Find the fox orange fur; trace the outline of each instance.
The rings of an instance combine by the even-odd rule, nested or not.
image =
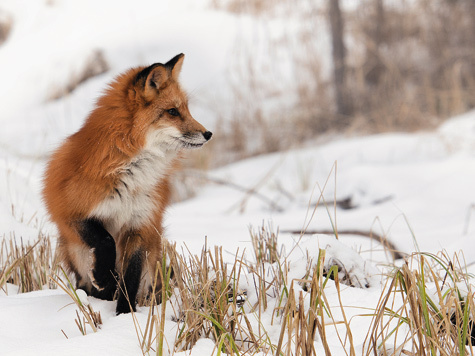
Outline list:
[[[186,94],[181,90],[178,80],[184,57],[181,53],[165,64],[157,63],[147,67],[134,68],[117,77],[110,85],[80,130],[69,137],[52,155],[45,173],[43,194],[47,209],[59,232],[58,253],[65,267],[75,275],[77,286],[92,295],[104,299],[112,300],[117,294],[117,313],[125,313],[135,309],[137,295],[149,292],[156,264],[162,257],[163,215],[170,198],[170,188],[169,177],[177,163],[182,149],[200,147],[211,138],[212,134],[193,118],[188,110]]]

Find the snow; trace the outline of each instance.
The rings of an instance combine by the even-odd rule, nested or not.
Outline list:
[[[362,344],[371,318],[358,317],[361,307],[376,306],[381,290],[381,269],[390,259],[375,240],[341,233],[339,241],[327,233],[301,237],[296,231],[331,231],[336,226],[338,231],[372,231],[387,238],[405,253],[446,251],[450,255],[462,251],[471,273],[475,273],[475,115],[473,111],[451,119],[432,132],[394,133],[352,138],[340,137],[326,143],[248,159],[208,172],[209,177],[229,182],[248,189],[255,187],[266,200],[256,195],[247,195],[231,186],[208,182],[192,199],[170,206],[166,220],[167,238],[197,254],[205,244],[222,246],[228,261],[233,260],[237,250],[252,261],[249,228],[272,225],[291,263],[290,278],[302,278],[307,255],[318,256],[319,247],[326,249],[327,261],[340,261],[357,280],[369,282],[370,289],[342,287],[341,297],[351,324],[356,345]],[[48,1],[4,0],[0,5],[14,20],[11,36],[0,48],[0,75],[2,79],[0,115],[0,237],[33,242],[41,232],[55,235],[55,228],[48,222],[40,194],[42,173],[48,154],[68,135],[78,129],[107,83],[118,73],[131,66],[164,61],[181,52],[186,54],[182,75],[183,86],[190,91],[194,116],[211,130],[220,116],[224,117],[233,100],[226,76],[232,76],[229,66],[240,62],[233,50],[236,41],[254,51],[253,37],[265,26],[277,27],[278,23],[262,23],[247,17],[209,9],[205,1],[164,1],[159,5],[143,0],[133,2],[52,0]],[[115,304],[82,295],[80,299],[101,313],[103,324],[99,331],[82,336],[75,323],[76,307],[62,290],[46,290],[17,295],[15,286],[9,285],[6,291],[0,291],[0,348],[2,355],[101,355],[105,354],[128,355],[140,353],[139,340],[131,315],[115,316]],[[84,83],[69,95],[54,101],[48,100],[54,90],[65,86],[72,75],[79,72],[90,54],[98,48],[104,51],[111,70]],[[270,307],[261,317],[250,315],[252,326],[264,325],[274,342],[279,339],[280,325],[270,323],[272,312]],[[201,338],[191,351],[178,352],[174,355],[216,355],[215,342]],[[341,320],[335,285],[328,282],[326,295],[335,306],[334,319]],[[177,332],[177,325],[168,314],[165,340],[172,346]],[[253,283],[244,281],[241,287],[247,289],[249,303],[257,299]],[[148,308],[139,308],[135,316],[144,331]],[[353,209],[334,208],[333,200],[350,199]],[[342,350],[337,335],[332,333],[327,340],[332,350]],[[290,72],[282,55],[279,72]],[[319,354],[324,352],[318,337],[315,344]],[[323,62],[328,61],[327,46],[322,51]],[[278,83],[284,87],[291,79],[289,75]],[[275,81],[275,72],[270,71],[265,78]],[[256,49],[256,61],[266,55]],[[344,326],[335,326],[343,336]],[[290,22],[287,30],[297,25]],[[323,33],[322,42],[328,41]]]
[[[299,230],[308,224],[308,230],[332,230],[328,215],[332,216],[340,231],[353,230],[372,231],[387,236],[401,251],[410,252],[415,248],[412,231],[420,250],[434,252],[445,249],[451,254],[466,246],[473,237],[473,223],[467,226],[467,215],[475,199],[473,184],[475,176],[475,159],[473,147],[475,132],[475,112],[456,118],[433,133],[401,134],[384,134],[360,138],[342,139],[320,146],[274,154],[250,159],[210,172],[212,176],[252,188],[271,172],[258,191],[286,209],[282,212],[271,211],[268,204],[254,196],[248,199],[244,213],[239,214],[239,203],[242,198],[242,193],[230,187],[210,185],[201,191],[196,198],[176,205],[169,210],[169,235],[192,241],[192,235],[206,236],[211,244],[219,243],[225,235],[228,241],[226,245],[231,251],[242,244],[248,225],[258,226],[265,220],[271,220],[283,230]],[[322,188],[329,177],[329,182],[322,193],[327,201],[350,198],[356,209],[334,211],[331,203],[327,210],[321,202],[313,220],[304,224],[304,218],[313,208],[320,194],[319,187],[313,188],[316,182]],[[466,133],[464,140],[452,129],[447,128],[460,123]],[[475,259],[473,252],[468,247],[465,251],[467,262]],[[223,218],[216,219],[214,214],[221,214]],[[208,223],[203,223],[207,216],[211,216]],[[292,198],[281,192],[291,192]],[[300,168],[306,163],[305,172]]]

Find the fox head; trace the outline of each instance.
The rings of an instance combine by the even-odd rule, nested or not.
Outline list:
[[[184,54],[179,54],[164,64],[156,63],[150,66],[137,68],[126,74],[129,80],[128,89],[128,100],[134,105],[133,126],[130,133],[137,141],[142,141],[140,146],[146,149],[157,150],[179,150],[183,148],[195,148],[200,147],[209,140],[213,134],[193,118],[188,109],[188,102],[186,94],[181,88],[178,81],[184,58]]]

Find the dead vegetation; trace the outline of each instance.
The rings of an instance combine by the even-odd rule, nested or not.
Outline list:
[[[469,110],[475,106],[475,101],[471,93],[475,88],[475,55],[473,51],[475,38],[467,34],[475,32],[475,6],[472,1],[418,1],[411,5],[378,7],[375,0],[358,9],[349,23],[356,40],[363,48],[361,55],[352,67],[353,73],[350,88],[356,106],[355,111],[363,128],[373,132],[388,130],[414,130],[432,127],[449,117]]]
[[[198,256],[185,251],[177,251],[176,246],[167,244],[165,261],[157,266],[156,274],[163,281],[158,303],[153,292],[152,298],[143,302],[150,307],[139,312],[148,314],[145,329],[141,330],[134,313],[133,318],[143,354],[163,355],[168,347],[170,353],[191,349],[200,338],[209,338],[215,341],[218,353],[234,355],[253,355],[259,353],[271,355],[316,355],[316,344],[320,345],[326,355],[334,354],[343,348],[351,355],[465,355],[473,352],[475,333],[473,321],[475,317],[474,292],[461,255],[450,257],[444,252],[437,255],[417,253],[407,258],[401,266],[390,269],[377,304],[363,308],[359,314],[348,313],[354,306],[345,303],[339,279],[338,266],[325,267],[326,251],[321,249],[318,256],[311,256],[313,263],[308,262],[306,272],[299,278],[289,278],[290,262],[278,243],[278,235],[270,226],[251,231],[253,259],[248,261],[243,251],[237,251],[233,262],[225,264],[222,248],[207,249],[206,245]],[[94,311],[84,295],[74,289],[66,276],[54,267],[49,238],[41,237],[36,244],[19,249],[13,244],[2,243],[2,256],[9,256],[0,264],[0,288],[5,289],[6,283],[19,284],[21,292],[44,288],[50,279],[49,288],[62,287],[79,309],[76,322],[80,331],[86,335],[86,326],[96,332],[101,324],[100,314]],[[362,350],[360,341],[354,340],[352,321],[356,318],[366,318],[368,327]],[[178,324],[175,340],[166,339],[165,326],[171,322]],[[337,335],[341,345],[328,343],[328,335]],[[164,319],[168,309],[172,310],[172,321]],[[261,322],[270,318],[270,324]]]
[[[56,284],[50,280],[50,276],[56,273],[58,266],[54,256],[51,239],[47,236],[40,235],[34,244],[24,243],[22,240],[8,239],[3,238],[0,245],[0,289],[3,289],[7,283],[18,286],[18,293],[25,293],[46,288],[56,288]]]
[[[6,13],[0,10],[0,45],[1,45],[6,41],[9,36],[12,29],[13,23],[13,21],[11,17]]]
[[[87,335],[87,325],[91,328],[93,332],[97,332],[102,324],[102,320],[100,312],[95,312],[88,300],[86,294],[83,290],[76,290],[65,271],[61,268],[59,268],[61,272],[55,270],[54,274],[50,275],[50,279],[70,297],[78,309],[76,311],[77,319],[75,319],[76,324],[82,335]],[[66,334],[64,335],[68,338]]]
[[[469,281],[470,276],[466,276],[464,261],[457,254],[451,259],[445,252],[438,255],[426,254],[414,254],[402,267],[395,270],[392,278],[388,279],[375,312],[370,330],[365,340],[366,354],[391,355],[399,354],[412,355],[462,355],[473,354],[473,347],[475,343],[475,332],[473,321],[475,316],[474,293],[473,288]]]
[[[392,2],[381,0],[365,0],[342,8],[346,49],[346,69],[345,92],[352,109],[343,117],[337,110],[333,79],[330,75],[333,63],[329,63],[331,48],[322,33],[329,33],[329,2],[303,2],[300,7],[287,0],[245,2],[238,0],[215,0],[210,3],[221,10],[252,17],[257,22],[255,40],[251,44],[244,39],[236,41],[235,62],[231,64],[229,77],[236,103],[218,128],[214,148],[218,152],[233,152],[224,159],[228,161],[259,154],[287,149],[326,133],[353,134],[431,129],[450,117],[474,108],[475,72],[475,5],[471,0],[413,1]],[[217,156],[214,165],[226,163]],[[281,66],[282,60],[291,66]]]
[[[79,85],[83,83],[89,79],[104,73],[109,70],[109,65],[102,50],[94,50],[89,56],[85,62],[80,70],[76,73],[72,73],[70,78],[67,84],[63,87],[55,88],[48,98],[51,100],[57,100],[74,91]]]

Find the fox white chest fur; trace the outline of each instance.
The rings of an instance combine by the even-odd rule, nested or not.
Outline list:
[[[90,214],[91,217],[95,217],[104,221],[106,228],[113,237],[117,237],[120,231],[124,229],[139,229],[143,224],[149,224],[158,203],[154,196],[153,192],[160,180],[166,177],[171,166],[172,161],[176,156],[176,151],[167,149],[163,144],[163,141],[156,143],[153,137],[158,136],[162,136],[162,134],[150,133],[146,146],[144,150],[118,171],[118,182],[111,194],[95,207]]]

